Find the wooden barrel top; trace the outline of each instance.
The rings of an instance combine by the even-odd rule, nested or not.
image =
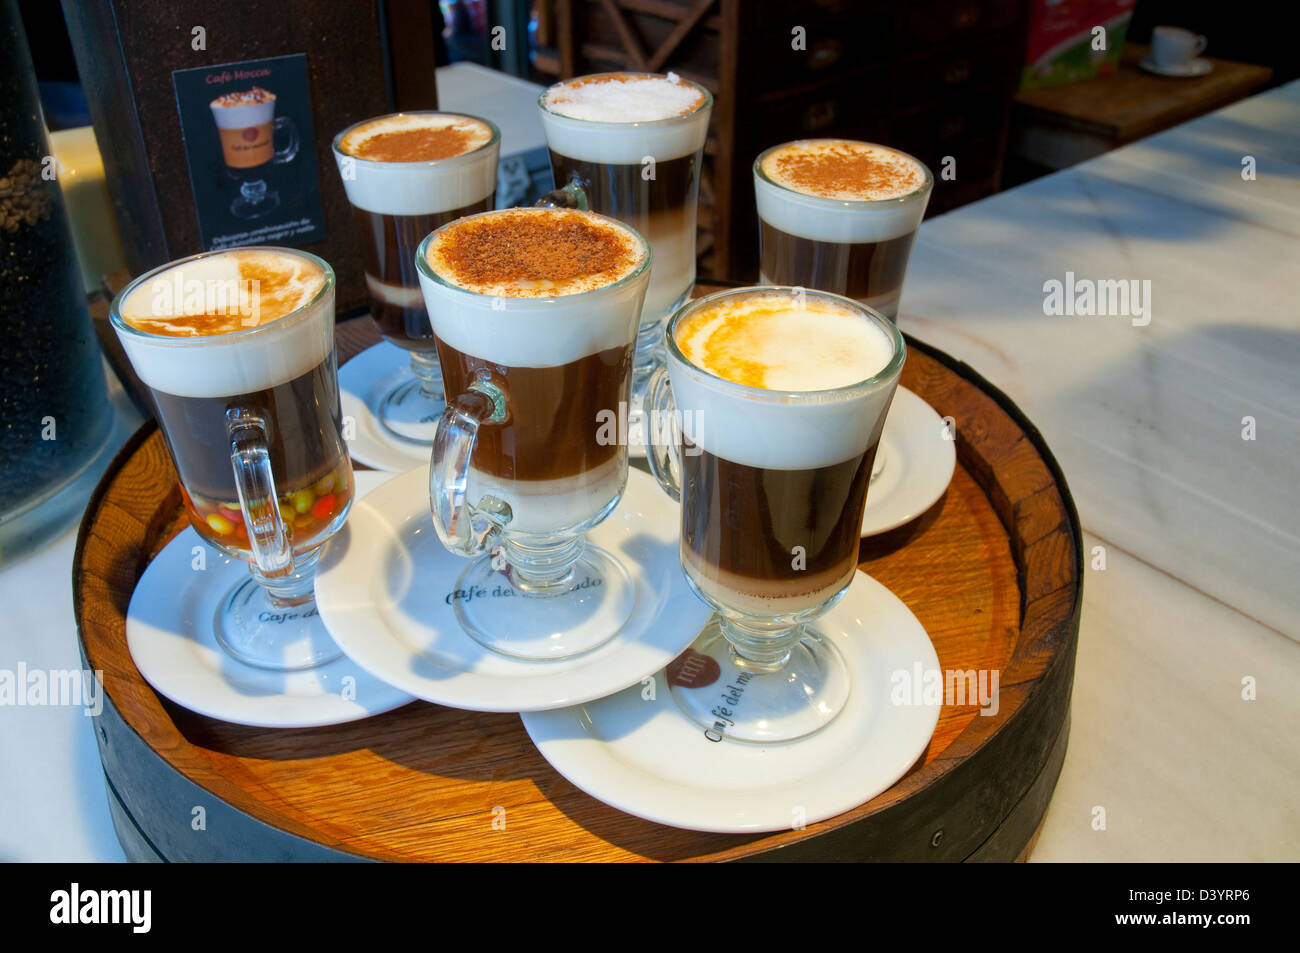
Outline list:
[[[1064,756],[1082,584],[1080,528],[1063,476],[1037,432],[1012,403],[969,368],[911,338],[902,382],[956,424],[958,464],[947,494],[919,519],[890,533],[862,541],[860,566],[905,601],[930,634],[943,670],[995,669],[1000,672],[999,712],[988,718],[974,706],[945,706],[924,757],[892,788],[850,812],[801,830],[755,835],[704,834],[658,825],[609,808],[567,782],[534,749],[517,715],[471,713],[420,702],[348,725],[300,730],[270,730],[233,725],[191,713],[156,694],[136,670],[127,648],[124,617],[135,584],[154,555],[185,525],[176,476],[160,434],[151,421],[128,442],[102,481],[83,519],[74,565],[75,610],[85,663],[103,673],[106,704],[97,732],[115,826],[129,857],[144,859],[606,860],[867,859],[930,860],[1009,860],[1025,855],[1047,805]],[[363,318],[339,324],[338,345],[342,361],[379,340],[372,322]],[[493,830],[495,807],[506,808],[506,830]],[[196,806],[204,807],[205,825],[195,830]]]

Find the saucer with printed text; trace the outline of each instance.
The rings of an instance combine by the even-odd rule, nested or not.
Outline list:
[[[884,463],[878,475],[874,475],[868,489],[861,534],[869,536],[889,531],[905,524],[921,515],[943,496],[954,474],[956,459],[956,444],[951,428],[926,401],[905,387],[898,386],[891,404],[877,451],[877,464]]]
[[[519,712],[565,707],[604,696],[649,679],[691,644],[711,612],[690,590],[679,563],[679,509],[647,474],[630,468],[625,493],[612,515],[586,534],[589,542],[617,558],[635,582],[636,598],[631,617],[608,641],[589,652],[563,659],[531,661],[494,653],[463,632],[452,600],[464,597],[456,585],[469,561],[447,551],[437,536],[429,514],[427,467],[400,475],[352,508],[347,524],[321,561],[316,578],[316,601],[329,633],[350,658],[377,677],[420,699],[462,709],[499,712]]]
[[[253,667],[231,657],[216,643],[215,618],[230,590],[249,576],[248,565],[209,546],[189,527],[172,539],[148,566],[135,587],[126,616],[127,646],[139,671],[155,690],[179,705],[200,714],[236,724],[275,728],[303,728],[345,723],[394,709],[415,699],[375,678],[344,656],[314,669],[284,673]],[[359,498],[391,478],[390,474],[360,471],[353,473]]]
[[[938,671],[938,658],[924,628],[907,607],[884,586],[860,571],[840,602],[812,626],[840,650],[851,671],[852,687],[844,710],[819,732],[778,746],[742,743],[705,730],[681,712],[670,693],[668,677],[679,678],[689,667],[678,664],[656,674],[653,685],[636,685],[615,695],[565,709],[520,715],[536,748],[557,771],[582,791],[625,813],[670,826],[716,833],[753,833],[793,829],[831,818],[871,800],[903,777],[924,754],[939,719],[941,699],[928,697],[916,683],[918,673]],[[690,689],[717,692],[729,706],[738,703],[734,687],[705,682]]]

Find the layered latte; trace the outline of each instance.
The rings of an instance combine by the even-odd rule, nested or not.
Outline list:
[[[422,247],[421,282],[429,307],[448,397],[468,392],[475,382],[489,382],[504,395],[506,419],[479,427],[469,470],[469,498],[494,497],[510,504],[512,533],[544,535],[597,523],[617,502],[626,480],[626,446],[600,440],[599,415],[628,401],[632,355],[651,253],[641,236],[618,222],[595,214],[562,209],[513,209],[467,217],[435,231]]]
[[[754,163],[754,178],[760,227],[761,277],[765,283],[813,288],[844,295],[869,305],[892,319],[896,316],[910,250],[927,205],[933,180],[920,160],[884,146],[839,139],[793,141],[765,151]]]
[[[694,424],[685,438],[695,445],[682,454],[682,563],[691,582],[709,602],[756,619],[792,617],[823,605],[845,589],[855,573],[860,529],[872,463],[902,357],[884,323],[841,299],[787,290],[732,292],[712,297],[675,321],[670,361],[674,399],[679,410],[692,412]]]

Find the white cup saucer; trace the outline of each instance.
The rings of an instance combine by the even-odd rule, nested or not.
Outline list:
[[[637,684],[664,667],[692,641],[711,612],[690,590],[679,565],[679,509],[647,474],[631,468],[624,497],[612,515],[588,533],[588,540],[620,559],[638,586],[633,616],[612,639],[592,651],[567,659],[528,661],[492,653],[462,631],[451,602],[467,559],[448,553],[437,537],[429,515],[427,467],[401,475],[353,508],[347,524],[323,558],[316,579],[317,604],[329,632],[348,655],[372,674],[419,698],[459,709],[513,712],[565,707],[607,695]]]
[[[1138,62],[1140,68],[1157,75],[1174,78],[1190,78],[1203,76],[1212,71],[1213,65],[1209,60],[1198,57],[1179,64],[1163,64],[1157,61],[1154,56],[1149,55]]]
[[[907,607],[884,586],[860,571],[841,601],[813,625],[842,651],[854,681],[845,709],[820,732],[782,745],[757,745],[714,739],[677,709],[663,671],[656,675],[653,687],[638,685],[612,696],[567,709],[521,714],[525,728],[540,752],[561,775],[586,793],[626,813],[669,826],[719,833],[750,833],[793,829],[839,815],[887,790],[922,757],[937,724],[942,702],[926,696],[915,682],[940,669],[937,655],[923,627]]]
[[[148,566],[135,587],[126,616],[127,646],[140,673],[160,694],[197,713],[236,724],[276,728],[298,728],[340,724],[377,714],[408,704],[414,698],[371,676],[345,656],[313,670],[284,673],[257,668],[236,660],[217,645],[214,621],[220,606],[232,587],[248,576],[248,565],[207,545],[191,527],[172,539]],[[385,482],[391,475],[359,471],[354,474],[359,497]]]
[[[431,451],[429,446],[399,439],[387,431],[379,421],[378,410],[381,400],[399,383],[414,380],[408,352],[386,341],[381,341],[358,354],[339,367],[340,407],[350,455],[360,463],[379,470],[400,473],[428,463]]]
[[[955,440],[945,422],[930,405],[912,391],[900,386],[896,391],[883,430],[877,454],[884,457],[884,467],[869,487],[861,532],[863,536],[871,536],[897,528],[918,517],[942,497],[952,479],[956,460]]]

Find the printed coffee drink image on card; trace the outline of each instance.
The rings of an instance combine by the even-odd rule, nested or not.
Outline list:
[[[311,243],[325,238],[311,111],[310,88],[304,55],[287,56],[174,71],[172,76],[203,244],[209,250],[273,242]]]

